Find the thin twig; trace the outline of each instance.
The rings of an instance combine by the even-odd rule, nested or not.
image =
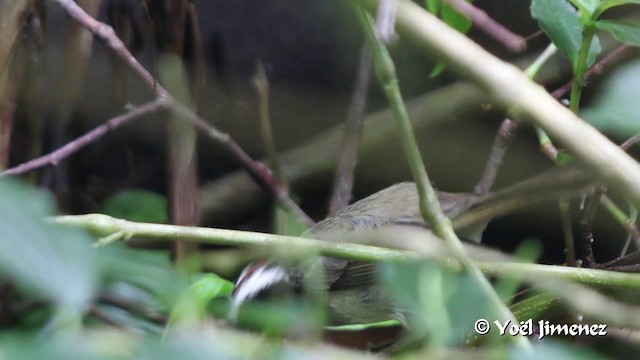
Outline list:
[[[332,194],[329,207],[329,215],[333,215],[349,204],[352,194],[355,168],[357,163],[357,155],[363,124],[371,73],[372,64],[371,53],[365,42],[361,48],[360,53],[358,71],[353,94],[348,112],[343,142],[338,165],[334,181]],[[383,0],[379,2],[376,17],[376,36],[382,43],[389,44],[397,38],[395,31],[395,16],[396,0]]]
[[[631,237],[632,238],[637,249],[640,249],[640,232],[634,223],[627,214],[614,203],[610,198],[605,195],[603,195],[600,202],[608,211],[615,219],[619,224],[621,224]]]
[[[253,84],[256,90],[258,97],[260,122],[261,126],[261,133],[268,159],[269,159],[270,165],[274,172],[276,179],[283,188],[288,189],[288,182],[281,168],[275,143],[271,123],[269,105],[269,82],[263,65],[261,61],[258,61],[256,65],[256,72],[253,80]]]
[[[273,169],[275,178],[278,183],[284,190],[288,192],[290,188],[288,180],[280,164],[279,158],[274,139],[270,115],[269,104],[269,81],[262,62],[257,60],[256,69],[256,73],[253,79],[253,84],[256,90],[258,98],[258,104],[260,121],[261,135],[270,164],[271,168]],[[281,207],[274,209],[274,230],[279,234],[287,234],[287,228],[286,224],[287,214]]]
[[[620,145],[620,148],[626,151],[632,146],[636,144],[640,139],[640,133],[637,134],[628,139]]]
[[[168,146],[167,157],[169,214],[171,223],[178,225],[194,226],[199,223],[199,210],[197,158],[198,154],[196,129],[187,122],[171,114],[167,116],[166,129],[166,137]],[[188,34],[193,34],[197,25],[197,18],[195,12],[195,7],[186,0],[181,0],[160,8],[163,13],[172,25],[172,31],[161,33],[158,38],[158,46],[164,46],[180,61],[178,76],[172,76],[166,67],[161,67],[159,72],[161,76],[165,76],[166,85],[176,94],[176,100],[190,105],[194,113],[201,114],[201,99],[197,96],[202,94],[205,74],[204,59],[198,58],[198,53],[203,54],[197,49],[202,47],[198,37],[193,40],[189,50],[185,46],[185,40]],[[174,247],[172,257],[175,262],[186,271],[195,273],[199,272],[197,263],[188,261],[198,249],[195,245],[182,241],[177,241]],[[184,77],[183,66],[189,56],[195,64],[199,63],[203,66],[193,66],[193,70]]]
[[[267,190],[280,202],[308,224],[314,224],[312,220],[291,200],[287,193],[275,180],[268,169],[262,164],[252,159],[228,134],[221,132],[191,110],[175,100],[171,95],[135,58],[129,51],[110,26],[98,21],[89,15],[72,0],[53,0],[59,5],[74,19],[79,22],[95,36],[103,41],[113,51],[142,79],[158,98],[167,102],[175,111],[193,124],[211,138],[227,148],[240,163],[261,186]]]
[[[167,104],[162,100],[156,100],[144,104],[126,113],[117,116],[108,120],[103,124],[52,152],[11,168],[4,171],[0,172],[0,176],[9,176],[22,174],[48,165],[55,166],[62,160],[78,151],[113,130],[129,121],[150,113],[166,108]]]
[[[192,63],[193,72],[192,79],[192,99],[195,109],[202,109],[202,103],[206,82],[206,72],[204,50],[204,46],[202,41],[200,28],[197,15],[195,4],[191,3],[189,5],[189,20],[191,27],[190,27],[193,46],[192,54],[193,58]]]
[[[490,155],[481,178],[474,189],[474,193],[481,195],[488,193],[493,185],[498,169],[501,165],[506,152],[517,135],[518,133],[518,122],[505,118],[501,124],[496,134]]]
[[[522,37],[512,32],[488,16],[486,12],[463,0],[447,0],[447,3],[460,13],[470,19],[473,25],[501,44],[501,45],[512,52],[519,53],[526,50],[526,40]]]
[[[597,186],[593,194],[590,196],[584,209],[582,218],[580,222],[582,233],[581,240],[577,249],[577,257],[582,260],[585,267],[592,267],[596,265],[595,259],[593,253],[592,245],[594,240],[592,231],[593,221],[600,199],[606,190],[605,186]]]
[[[640,260],[640,250],[636,250],[636,251],[626,255],[609,261],[601,264],[598,264],[597,268],[607,269],[611,269],[615,267],[620,267],[630,265],[637,265]]]
[[[576,265],[575,243],[572,228],[570,212],[570,206],[569,201],[566,197],[562,197],[558,202],[560,213],[561,223],[563,231],[565,242],[565,250],[566,254],[565,256],[566,262],[568,266],[575,267]]]
[[[625,223],[630,227],[632,227],[636,230],[635,233],[640,235],[640,231],[637,231],[637,227],[636,224],[638,215],[638,211],[636,207],[631,204],[627,204],[629,205],[629,215],[628,219]],[[624,245],[621,251],[621,257],[626,255],[632,240],[635,240],[630,232],[626,240]],[[636,250],[640,249],[640,245],[636,242]]]
[[[518,131],[518,121],[513,121],[505,117],[495,137],[493,145],[482,176],[474,190],[475,194],[482,195],[488,193],[491,189],[494,183],[497,172],[501,165],[506,152],[517,135]],[[532,80],[536,76],[540,69],[555,53],[558,49],[551,43],[536,59],[533,63],[528,66],[525,72]]]
[[[372,61],[371,60],[371,53],[365,43],[361,49],[357,77],[351,102],[349,107],[345,129],[343,142],[333,187],[333,192],[330,203],[329,210],[329,215],[333,215],[339,210],[347,206],[351,199],[354,177],[354,173],[357,162],[357,153],[360,142],[360,138],[363,126],[365,109],[366,109],[367,97],[371,74]]]

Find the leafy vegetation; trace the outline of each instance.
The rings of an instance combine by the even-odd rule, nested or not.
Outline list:
[[[638,346],[629,335],[640,330],[640,309],[637,305],[640,277],[620,271],[639,266],[634,254],[627,258],[625,251],[612,263],[596,264],[592,253],[568,264],[537,265],[542,250],[536,240],[522,243],[513,256],[480,249],[464,248],[454,232],[452,223],[444,217],[422,159],[403,98],[389,44],[380,39],[373,16],[367,11],[372,1],[352,1],[373,58],[374,69],[398,123],[405,152],[419,190],[421,214],[441,239],[431,243],[424,231],[410,228],[368,233],[354,232],[335,242],[322,243],[299,237],[307,228],[291,203],[287,188],[267,182],[262,184],[281,201],[273,210],[273,232],[287,236],[191,227],[171,227],[166,196],[143,189],[120,190],[95,206],[101,214],[61,217],[49,192],[16,179],[0,178],[0,359],[236,359],[255,358],[296,359],[304,358],[353,359],[393,355],[409,358],[456,357],[597,359],[637,353]],[[622,6],[635,7],[640,1],[596,0],[532,0],[530,15],[571,65],[573,83],[568,108],[605,133],[627,138],[640,132],[640,109],[636,98],[640,91],[640,65],[637,60],[625,65],[606,81],[588,106],[581,106],[581,96],[588,74],[604,48],[600,39],[605,34],[624,44],[640,46],[640,25],[628,19],[607,19],[608,10]],[[385,293],[392,294],[399,313],[387,322],[327,326],[327,293],[323,275],[304,277],[306,288],[299,294],[289,294],[238,308],[231,298],[240,264],[267,256],[285,264],[310,264],[321,255],[380,262],[377,283]],[[609,337],[595,340],[583,347],[570,335],[535,341],[545,329],[528,327],[528,324],[606,324]],[[353,338],[355,333],[398,328],[402,334],[377,344],[367,339],[367,352],[346,350],[322,342],[331,333]],[[184,103],[190,103],[184,61],[177,56],[161,63],[161,80]],[[469,32],[473,21],[453,8],[449,1],[427,0],[422,5],[458,32],[456,36]],[[432,78],[449,68],[480,82],[440,48]],[[190,110],[171,103],[174,99],[153,83],[161,110],[178,119]],[[190,117],[198,129],[228,145],[230,139],[195,115]],[[632,239],[635,223],[610,202],[610,212],[619,215]],[[273,180],[260,164],[247,167],[257,181]],[[433,45],[411,29],[410,19],[400,25],[413,41]],[[528,337],[501,335],[497,322],[515,325],[504,328],[527,333]],[[409,18],[415,4],[399,1],[399,19]],[[533,78],[555,50],[551,45],[549,53],[526,74]],[[558,150],[554,162],[575,162],[570,151]],[[242,247],[230,249],[189,248],[193,243]],[[516,117],[527,112],[508,103],[505,111]],[[491,329],[482,335],[477,321],[488,318]],[[592,219],[585,214],[581,230],[589,234]],[[152,241],[176,243],[172,251]],[[203,271],[203,264],[218,266],[219,272]],[[601,196],[604,189],[590,188],[590,196]],[[538,135],[551,145],[541,125]],[[236,157],[247,162],[244,152],[235,152]],[[477,254],[494,256],[488,259],[475,259]],[[623,193],[633,203],[635,194]]]

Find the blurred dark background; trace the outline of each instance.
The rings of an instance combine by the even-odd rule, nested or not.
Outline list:
[[[344,123],[354,82],[362,39],[361,31],[348,2],[333,0],[224,1],[194,1],[200,33],[198,39],[187,33],[184,46],[188,49],[201,40],[206,69],[201,114],[213,125],[232,136],[253,158],[262,158],[265,153],[259,129],[257,98],[252,82],[257,60],[264,64],[270,83],[271,118],[277,150],[285,154],[327,137],[337,124]],[[147,88],[115,58],[103,44],[94,41],[88,63],[71,79],[63,72],[70,21],[54,3],[45,1],[46,16],[42,81],[45,95],[34,105],[30,96],[20,97],[9,163],[15,165],[33,157],[34,142],[31,106],[40,105],[43,122],[42,151],[46,152],[60,144],[57,133],[70,140],[124,111],[126,105],[136,105],[152,98]],[[448,191],[470,192],[482,173],[493,138],[504,113],[470,85],[456,83],[462,80],[446,70],[435,79],[428,78],[436,62],[400,37],[391,47],[404,96],[417,107],[434,92],[442,94],[420,113],[426,118],[433,113],[439,120],[416,131],[425,161],[436,188]],[[34,182],[53,189],[64,212],[81,213],[96,212],[107,197],[125,189],[142,188],[166,195],[168,183],[166,126],[157,116],[147,116],[118,129],[70,158],[57,169],[40,170],[31,177]],[[105,0],[99,3],[98,18],[112,23],[136,58],[155,74],[165,51],[156,41],[172,30],[162,23],[164,1]],[[545,243],[544,261],[561,263],[564,255],[556,204],[552,203],[492,222],[485,236],[487,243],[512,251],[523,238],[536,237]],[[393,131],[379,135],[389,140],[364,146],[356,177],[355,200],[396,182],[411,178]],[[266,231],[271,231],[271,203],[265,195],[234,201],[245,194],[234,188],[214,211],[208,211],[211,203],[201,203],[203,225]],[[328,155],[317,151],[307,154],[309,164],[317,157],[328,158],[316,171],[293,170],[292,189],[304,209],[318,220],[325,217],[334,166]],[[226,150],[200,134],[197,145],[197,167],[202,199],[233,183],[239,167]],[[524,126],[498,174],[497,188],[520,181],[552,165],[539,151],[533,130]],[[527,38],[540,30],[528,11],[529,1],[474,1],[475,5],[517,34]],[[473,27],[469,36],[500,58],[526,66],[549,42],[542,34],[529,40],[527,53],[512,54]],[[595,227],[596,237],[607,242],[596,242],[597,253],[604,259],[614,256],[625,233],[606,216],[599,216]],[[568,63],[558,55],[539,77],[550,90],[570,79]],[[78,79],[81,88],[71,101],[68,124],[60,125],[60,94]],[[386,101],[376,81],[371,82],[368,111],[372,113],[386,108]],[[307,162],[298,155],[288,168],[303,169]],[[595,78],[586,90],[586,101],[600,80]],[[188,72],[194,61],[186,54],[185,61]],[[471,93],[471,97],[457,90],[459,85]],[[58,170],[67,174],[61,177],[50,175]],[[337,153],[338,149],[326,148],[327,154]],[[440,108],[456,110],[442,115]]]

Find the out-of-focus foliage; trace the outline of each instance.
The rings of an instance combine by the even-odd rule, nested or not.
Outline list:
[[[0,359],[233,359],[237,358],[332,359],[337,357],[325,348],[315,348],[324,324],[319,318],[324,316],[323,294],[306,294],[310,301],[303,300],[303,294],[290,294],[274,300],[247,304],[232,319],[236,325],[256,329],[261,333],[254,336],[231,329],[229,299],[234,284],[214,274],[202,274],[190,279],[172,266],[169,252],[132,249],[123,244],[92,248],[96,239],[84,232],[47,223],[46,218],[55,214],[53,203],[47,194],[14,181],[1,180],[0,185],[0,283],[12,291],[1,295],[0,314],[11,317],[0,335]],[[380,281],[404,311],[399,321],[343,326],[342,330],[359,330],[401,323],[409,328],[413,337],[436,349],[464,348],[475,320],[496,318],[481,290],[469,275],[436,260],[381,263]],[[532,0],[532,15],[551,39],[576,68],[585,29],[609,31],[618,41],[640,45],[640,35],[637,24],[597,19],[608,8],[640,1],[596,0]],[[591,107],[581,114],[602,130],[621,135],[635,134],[640,130],[637,103],[640,92],[640,63],[635,62],[620,70],[603,88]],[[144,190],[129,190],[120,192],[105,200],[100,209],[103,213],[133,221],[167,223],[167,202],[161,195]],[[482,343],[483,349],[497,350],[506,358],[597,359],[595,352],[547,340],[536,344],[533,351],[512,350],[508,335],[498,340]],[[159,73],[175,97],[188,98],[183,63],[176,67],[175,58],[162,58]],[[467,33],[472,23],[443,0],[426,0],[426,7],[460,32]],[[291,235],[301,234],[306,229],[289,213],[277,209],[275,231]],[[551,296],[539,302],[535,294],[518,303],[529,318],[545,312],[540,307],[552,302]],[[498,293],[504,297],[512,296],[521,284],[497,282]],[[587,65],[592,64],[601,48],[596,36],[588,49]],[[283,345],[283,336],[315,345]],[[436,76],[445,66],[440,61],[431,75]],[[354,358],[341,352],[344,358]]]
[[[617,136],[624,137],[633,135],[640,131],[640,104],[637,97],[640,92],[640,62],[636,61],[617,70],[608,80],[604,85],[590,106],[581,112],[581,116],[586,120],[599,129]]]
[[[167,202],[165,197],[159,194],[143,189],[131,189],[118,192],[104,201],[99,212],[115,217],[138,222],[167,223]]]
[[[289,210],[284,209],[278,205],[274,205],[273,212],[274,216],[273,227],[275,233],[283,235],[298,236],[304,233],[308,229],[307,225],[302,222],[298,217]]]
[[[95,296],[100,275],[98,264],[98,255],[91,249],[89,237],[82,232],[53,226],[46,223],[44,218],[53,215],[53,203],[46,193],[36,191],[16,181],[3,180],[0,184],[0,255],[0,271],[14,279],[17,286],[33,296],[52,302],[61,309],[73,309],[73,311],[84,311]]]
[[[514,349],[510,355],[510,358],[527,360],[542,359],[558,360],[567,359],[598,360],[607,358],[588,350],[553,342],[547,342],[542,344],[537,344],[529,351],[521,349]]]

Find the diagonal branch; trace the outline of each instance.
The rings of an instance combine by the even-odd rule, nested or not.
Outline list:
[[[78,151],[103,136],[110,131],[114,130],[129,121],[154,112],[166,108],[166,103],[162,100],[156,100],[144,104],[126,113],[122,114],[110,119],[103,124],[52,152],[6,170],[0,172],[0,177],[18,175],[46,166],[55,166],[62,160]]]

